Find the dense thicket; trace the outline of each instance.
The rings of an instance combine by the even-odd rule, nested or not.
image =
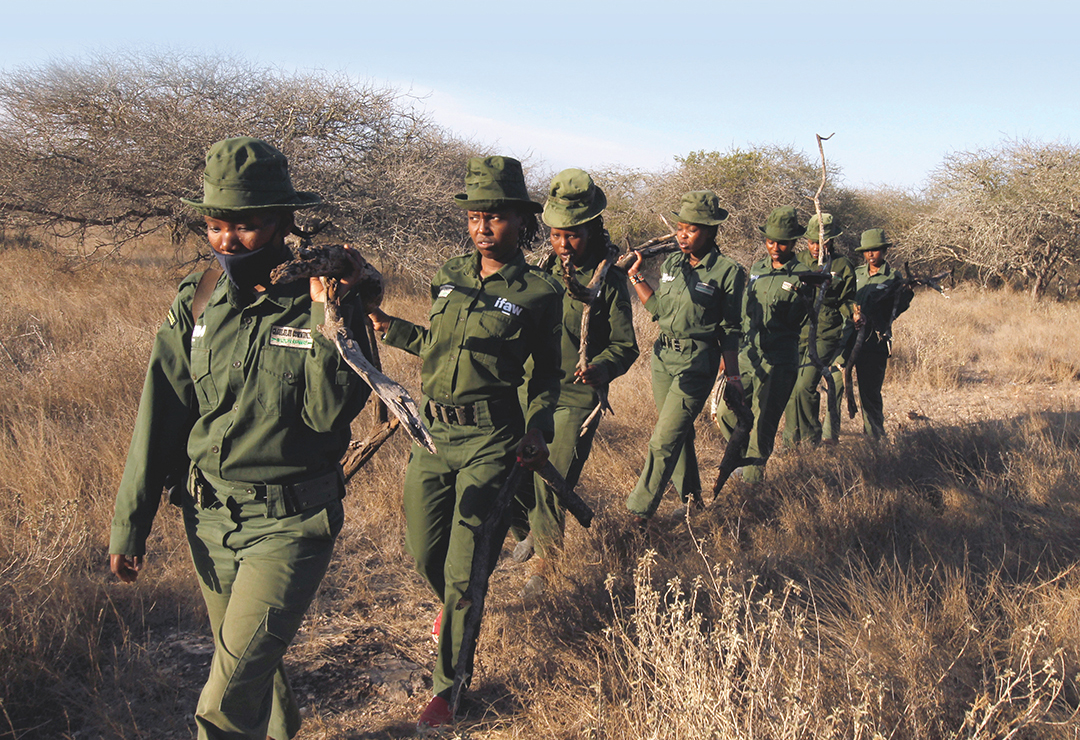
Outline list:
[[[321,193],[329,205],[303,216],[333,223],[332,235],[355,242],[383,257],[407,248],[424,263],[433,263],[460,244],[461,221],[448,196],[460,189],[464,161],[476,149],[433,125],[407,94],[355,80],[341,73],[287,73],[229,58],[170,53],[134,55],[110,53],[5,72],[0,78],[0,166],[5,174],[0,189],[0,217],[5,228],[43,227],[56,236],[76,237],[84,255],[112,252],[131,240],[167,228],[175,242],[182,241],[196,215],[181,205],[178,198],[200,194],[204,156],[209,143],[229,136],[252,135],[268,139],[289,156],[295,187]],[[383,262],[409,269],[416,260]]]
[[[949,154],[932,176],[926,197],[931,206],[910,231],[910,239],[921,244],[926,257],[972,267],[984,282],[1019,282],[1029,287],[1034,297],[1044,294],[1052,285],[1066,293],[1076,286],[1075,267],[1080,256],[1080,147],[1062,143],[1046,144],[1021,140],[1004,142],[991,148]]]

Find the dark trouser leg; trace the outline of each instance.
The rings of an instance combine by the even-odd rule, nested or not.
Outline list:
[[[284,671],[282,657],[298,629],[324,575],[344,518],[340,500],[280,520],[266,517],[266,502],[227,499],[221,507],[210,509],[184,508],[184,518],[191,552],[209,614],[215,645],[209,676],[200,696],[195,717],[199,738],[215,740],[272,736],[276,740],[287,740],[298,732],[301,719]]]
[[[885,438],[882,389],[888,362],[888,353],[880,351],[867,351],[865,347],[858,359],[855,368],[858,380],[858,385],[865,433],[876,439]]]
[[[405,477],[404,504],[407,523],[406,544],[420,571],[443,604],[442,622],[433,679],[434,693],[448,699],[453,683],[467,609],[458,610],[457,606],[469,583],[474,547],[474,533],[460,522],[476,526],[489,514],[496,496],[513,464],[515,449],[523,433],[521,429],[502,428],[452,427],[436,422],[431,426],[440,455],[432,455],[414,445]],[[506,532],[505,528],[497,539],[500,543]]]

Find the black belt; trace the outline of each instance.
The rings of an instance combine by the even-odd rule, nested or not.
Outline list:
[[[466,425],[475,426],[477,422],[476,406],[472,404],[459,406],[441,404],[429,400],[428,409],[432,417],[447,424],[456,425]]]
[[[676,351],[681,351],[684,346],[689,346],[690,340],[681,340],[677,338],[670,337],[664,334],[659,334],[658,341],[662,347],[675,350]]]

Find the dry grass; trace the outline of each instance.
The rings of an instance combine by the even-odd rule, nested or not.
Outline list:
[[[649,384],[648,352],[612,392],[617,416],[604,420],[580,489],[599,512],[592,530],[571,526],[556,576],[540,603],[525,605],[517,595],[525,572],[508,564],[495,572],[470,709],[458,732],[462,737],[567,738],[982,738],[1079,736],[1080,666],[1080,535],[1078,377],[1080,350],[1058,338],[1056,328],[1080,321],[1078,305],[1032,303],[1024,296],[958,291],[952,299],[921,295],[897,324],[896,358],[885,390],[892,443],[875,447],[847,431],[836,454],[790,453],[770,462],[769,480],[755,489],[731,485],[722,502],[690,520],[670,520],[670,496],[646,535],[628,531],[622,512],[655,418]],[[207,636],[177,514],[163,506],[150,545],[151,559],[135,589],[114,583],[105,568],[108,525],[153,332],[172,298],[175,280],[164,278],[156,257],[71,274],[56,267],[40,251],[0,250],[0,362],[8,370],[0,379],[0,490],[0,738],[189,737]],[[337,556],[290,658],[306,718],[303,738],[385,738],[406,736],[426,697],[431,655],[427,634],[435,605],[404,553],[400,487],[408,445],[396,436],[352,482]],[[703,419],[697,430],[704,472],[717,463],[723,444]],[[416,360],[387,350],[387,370],[416,391]],[[423,321],[427,300],[390,294],[389,309]],[[641,345],[647,351],[656,328],[638,313]]]

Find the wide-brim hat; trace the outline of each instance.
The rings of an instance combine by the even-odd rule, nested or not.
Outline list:
[[[886,249],[894,245],[887,240],[884,229],[877,228],[867,230],[862,232],[860,242],[860,246],[856,248],[856,252],[863,252],[882,249]]]
[[[579,169],[571,168],[562,171],[555,176],[551,182],[548,197],[543,207],[542,219],[549,227],[563,229],[575,228],[591,221],[601,214],[608,202],[603,191],[594,182],[589,174]]]
[[[316,193],[297,191],[293,188],[289,174],[287,158],[277,149],[265,141],[250,137],[239,137],[222,140],[212,145],[207,153],[203,179],[203,200],[180,199],[201,214],[213,217],[217,214],[272,208],[299,209],[318,205],[323,202]]]
[[[454,195],[454,204],[463,209],[475,211],[495,211],[509,207],[515,207],[534,213],[539,213],[543,207],[530,199],[520,162],[513,158],[501,156],[473,157],[468,160],[465,181],[465,193]]]
[[[759,227],[759,231],[768,239],[775,241],[787,241],[796,240],[804,235],[806,229],[798,223],[798,218],[795,207],[790,206],[782,206],[774,209],[768,217],[764,226]]]
[[[832,214],[826,213],[822,213],[821,219],[824,223],[824,234],[820,233],[818,217],[817,214],[812,215],[808,222],[805,234],[803,236],[809,241],[818,243],[827,242],[838,237],[842,234],[842,230],[834,220]]]
[[[720,206],[718,197],[713,191],[691,191],[686,193],[681,197],[679,210],[671,212],[672,217],[679,223],[713,226],[721,224],[728,219],[729,212]]]

